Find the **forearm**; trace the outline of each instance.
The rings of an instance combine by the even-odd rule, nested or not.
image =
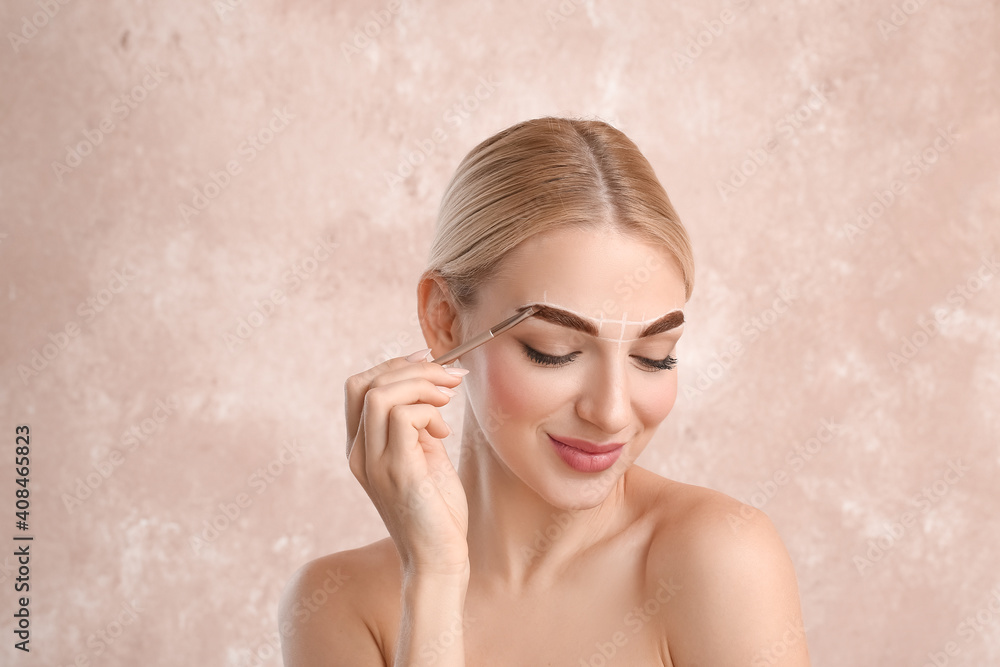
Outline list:
[[[404,575],[402,589],[402,613],[394,667],[465,667],[464,640],[464,608],[468,582],[468,573],[457,575],[440,575],[412,574]]]

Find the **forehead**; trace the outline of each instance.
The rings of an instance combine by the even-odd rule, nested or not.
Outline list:
[[[619,336],[617,328],[625,327],[633,331],[673,310],[682,309],[685,303],[685,286],[679,265],[664,247],[649,244],[615,230],[586,230],[578,228],[566,228],[535,236],[522,243],[505,258],[496,274],[483,289],[482,296],[500,310],[516,308],[527,303],[544,303],[571,311],[582,317],[590,318],[606,331],[611,322],[618,323],[613,336]]]

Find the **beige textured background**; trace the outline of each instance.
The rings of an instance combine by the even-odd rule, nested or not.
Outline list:
[[[781,530],[797,568],[814,665],[1000,665],[1000,416],[1000,156],[1000,19],[997,2],[610,2],[311,2],[10,0],[0,7],[0,378],[0,542],[14,535],[13,430],[18,422],[32,425],[31,654],[13,650],[14,556],[0,558],[0,665],[277,665],[276,602],[291,572],[309,558],[378,540],[386,530],[343,460],[343,381],[377,361],[424,347],[414,315],[416,282],[430,243],[436,207],[453,167],[474,144],[511,123],[545,114],[598,116],[625,130],[650,158],[693,238],[698,275],[679,356],[681,397],[639,463],[670,478],[709,486],[764,508]],[[462,400],[444,414],[457,430]]]

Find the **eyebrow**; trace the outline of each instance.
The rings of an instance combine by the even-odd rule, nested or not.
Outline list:
[[[592,321],[580,317],[568,311],[549,306],[534,304],[535,312],[533,316],[565,327],[575,329],[596,337],[599,335],[599,331]],[[683,312],[678,310],[667,314],[648,325],[637,337],[642,338],[665,332],[681,326],[684,322]]]

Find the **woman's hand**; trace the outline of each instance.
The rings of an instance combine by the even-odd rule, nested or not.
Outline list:
[[[462,574],[468,572],[468,507],[465,492],[441,440],[452,432],[438,411],[452,397],[439,389],[457,387],[467,369],[451,369],[423,360],[427,354],[415,353],[409,357],[394,358],[347,379],[345,386],[345,403],[347,434],[347,452],[350,468],[375,505],[396,545],[405,574]]]

